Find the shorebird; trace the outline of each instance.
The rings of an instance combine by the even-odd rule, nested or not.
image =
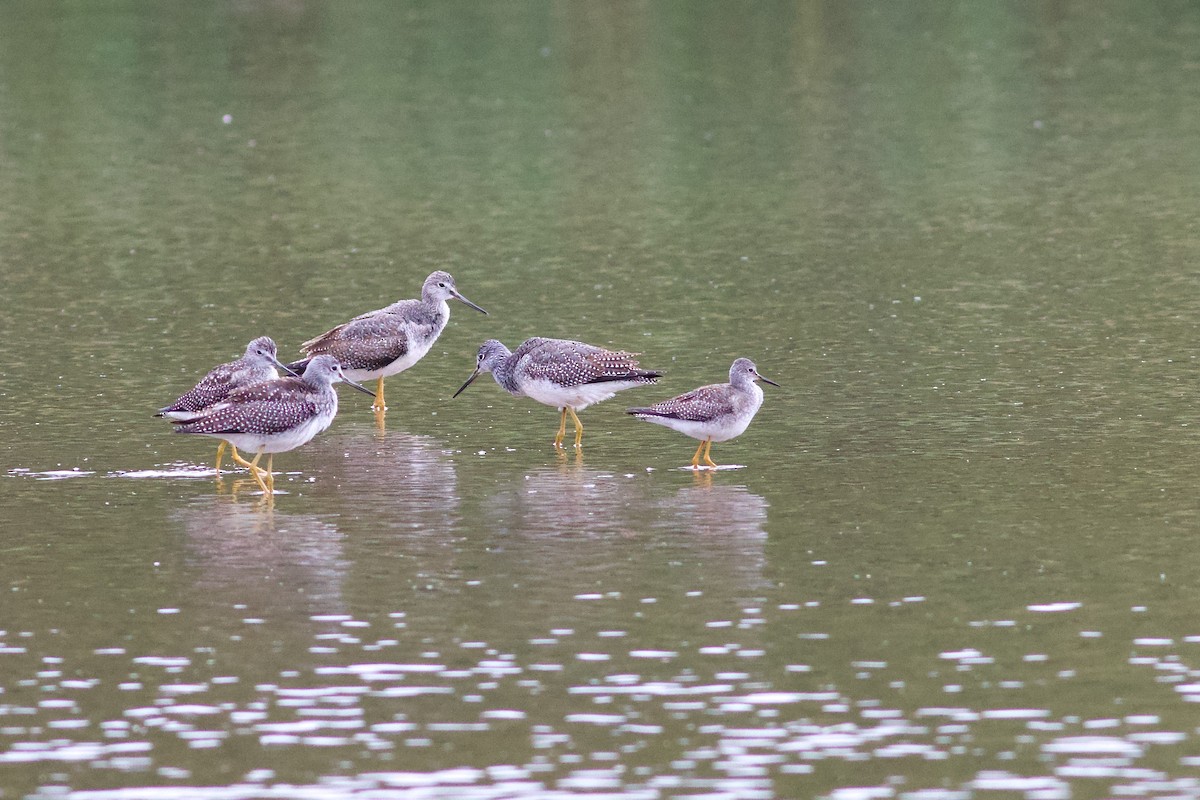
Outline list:
[[[710,454],[712,443],[730,440],[743,433],[762,405],[763,392],[756,382],[760,381],[776,386],[780,385],[758,374],[755,364],[748,358],[738,358],[732,364],[729,374],[729,383],[707,385],[648,407],[628,409],[627,413],[644,420],[668,427],[701,441],[691,462],[692,469],[698,469],[702,457],[706,466],[716,468]]]
[[[239,359],[215,367],[190,390],[181,396],[172,404],[160,409],[155,415],[175,421],[188,420],[225,399],[236,389],[266,380],[278,378],[277,368],[292,372],[278,360],[276,343],[269,337],[263,336],[253,340],[247,345],[244,355]],[[215,469],[219,477],[226,442],[222,441],[218,447]],[[234,452],[235,461],[239,458],[235,447]]]
[[[342,381],[367,394],[372,394],[368,389],[347,378],[334,356],[318,355],[309,360],[302,376],[268,380],[237,389],[225,399],[189,419],[176,421],[176,432],[203,435],[221,439],[235,447],[234,460],[248,468],[266,495],[273,494],[273,454],[292,450],[305,444],[331,424],[337,412],[338,400],[333,384]],[[255,458],[248,462],[237,454],[236,448],[254,452]],[[258,462],[264,452],[268,454],[265,481]]]
[[[581,447],[583,427],[576,413],[590,405],[613,397],[618,391],[656,382],[661,372],[639,369],[633,353],[610,350],[576,341],[536,337],[527,339],[513,353],[498,340],[488,340],[479,347],[476,369],[452,397],[458,397],[481,373],[490,372],[498,385],[515,397],[527,396],[543,404],[558,408],[561,414],[560,425],[554,440],[555,448],[561,448],[569,412],[575,426],[575,448]]]
[[[384,308],[362,314],[302,344],[301,348],[309,358],[321,354],[333,355],[339,361],[347,378],[357,381],[378,379],[373,406],[376,411],[385,411],[384,378],[407,370],[426,355],[448,322],[450,310],[446,300],[453,298],[482,313],[488,313],[458,292],[453,277],[445,271],[434,271],[424,281],[421,298],[401,300]],[[298,371],[302,371],[307,359],[288,365]]]

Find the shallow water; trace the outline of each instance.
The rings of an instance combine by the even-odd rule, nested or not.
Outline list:
[[[1191,383],[1197,298],[1197,10],[1186,4],[1006,3],[985,8],[847,3],[379,4],[240,3],[173,7],[135,1],[101,6],[11,3],[0,18],[0,580],[0,798],[794,797],[952,799],[971,798],[1200,797],[1200,598]],[[457,304],[436,347],[414,370],[389,380],[384,424],[350,391],[332,428],[298,451],[279,455],[272,503],[244,473],[213,476],[214,443],[175,436],[151,414],[257,335],[272,335],[289,358],[301,341],[353,315],[414,294],[434,268],[447,268],[487,318]],[[665,379],[584,411],[584,452],[553,452],[556,411],[506,395],[485,377],[453,401],[484,338],[516,344],[529,335],[568,337],[638,351]],[[746,434],[712,449],[722,471],[692,473],[693,440],[621,412],[724,377],[743,354],[779,384]]]

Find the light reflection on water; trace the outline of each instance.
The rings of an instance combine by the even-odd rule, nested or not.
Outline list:
[[[4,637],[5,654],[21,650],[26,671],[15,670],[0,710],[7,744],[0,764],[88,765],[94,789],[59,792],[47,781],[35,797],[192,798],[211,790],[189,784],[189,764],[216,758],[242,770],[211,797],[556,797],[583,790],[625,798],[669,796],[682,792],[748,797],[801,796],[806,780],[831,778],[844,767],[855,769],[862,794],[840,789],[837,796],[957,797],[998,790],[1027,798],[1072,797],[1071,780],[1092,780],[1144,796],[1196,796],[1200,783],[1170,778],[1159,767],[1166,753],[1195,765],[1191,730],[1171,728],[1159,714],[1133,707],[1103,718],[1055,709],[1055,683],[1070,693],[1071,678],[1049,659],[1014,660],[979,634],[958,650],[927,654],[926,671],[935,676],[937,661],[952,661],[957,689],[940,705],[913,705],[905,695],[923,681],[909,668],[898,681],[889,662],[856,660],[857,680],[830,680],[830,647],[845,646],[831,622],[840,610],[783,606],[744,609],[719,635],[733,649],[713,650],[687,622],[670,650],[642,638],[635,623],[621,637],[557,628],[554,620],[531,642],[416,632],[402,611],[364,619],[349,613],[308,614],[297,646],[307,644],[311,660],[282,659],[273,673],[242,659],[280,636],[247,619],[242,634],[176,655],[103,648],[87,659],[28,658],[41,635]],[[1187,699],[1196,697],[1194,677],[1175,641],[1146,638],[1136,664],[1191,680],[1174,688]],[[766,651],[771,642],[824,628],[829,638],[804,666],[778,664]],[[970,699],[980,691],[1010,698],[983,708]],[[488,749],[491,767],[471,767],[468,753]],[[575,603],[622,605],[621,598],[583,596]],[[353,777],[339,773],[343,757],[362,765]],[[649,618],[670,605],[635,604]],[[898,786],[891,777],[901,766],[911,777]],[[108,694],[124,695],[107,716]],[[178,624],[192,623],[184,607]]]
[[[832,595],[820,588],[823,566],[804,581],[771,568],[771,504],[736,473],[618,472],[573,455],[531,468],[527,453],[465,455],[433,437],[348,421],[312,443],[299,470],[279,477],[287,492],[270,507],[237,475],[206,485],[192,480],[167,522],[180,543],[176,596],[153,607],[138,636],[118,635],[86,654],[62,649],[53,630],[3,630],[0,647],[7,677],[0,700],[0,768],[24,768],[17,796],[94,798],[564,797],[576,792],[633,799],[691,794],[737,797],[807,796],[824,785],[830,797],[956,798],[1001,793],[1030,798],[1073,797],[1079,781],[1148,797],[1200,797],[1200,784],[1171,772],[1197,767],[1193,725],[1163,702],[1196,703],[1200,671],[1190,666],[1200,635],[1165,636],[1141,629],[1123,649],[1106,610],[1070,597],[1047,596],[988,619],[958,620],[945,600],[859,589]],[[1112,704],[1089,689],[1091,663],[1124,670],[1127,685],[1162,685],[1160,695],[1130,689],[1134,702]],[[94,474],[71,483],[106,490],[126,483]],[[208,785],[218,763],[228,779],[219,788]],[[86,767],[86,785],[61,771]],[[169,469],[137,485],[175,478]]]

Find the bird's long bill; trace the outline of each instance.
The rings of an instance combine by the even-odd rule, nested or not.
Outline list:
[[[272,361],[277,368],[286,374],[295,377],[302,377],[301,373],[297,372],[276,358],[272,358]]]
[[[362,385],[349,379],[343,373],[341,376],[343,382],[355,389],[368,395],[375,399],[376,394]]]
[[[766,378],[759,374],[758,377],[761,381],[776,387],[780,387],[780,384],[776,383],[776,382]]]
[[[452,395],[452,399],[455,398],[465,390],[480,374],[481,370],[477,368],[473,372],[461,387]]]
[[[453,296],[458,300],[468,306],[486,315],[489,313],[486,310],[464,297],[461,293],[454,291]]]

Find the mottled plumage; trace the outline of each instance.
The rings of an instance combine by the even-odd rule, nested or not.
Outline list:
[[[276,367],[282,367],[277,358],[276,343],[269,337],[263,336],[255,339],[247,345],[244,355],[239,359],[215,367],[190,390],[181,396],[172,404],[159,410],[156,416],[177,420],[185,420],[227,398],[234,390],[258,382],[279,377]]]
[[[525,340],[513,353],[498,340],[488,340],[478,349],[476,369],[454,396],[456,397],[482,373],[490,372],[498,385],[514,396],[527,396],[543,404],[558,408],[561,413],[560,427],[555,440],[556,447],[560,447],[565,432],[566,414],[571,413],[576,429],[576,446],[580,445],[583,427],[575,413],[590,405],[613,397],[618,391],[656,382],[661,373],[657,371],[640,369],[634,353],[610,350],[576,341],[536,337]]]
[[[464,297],[457,291],[453,277],[445,271],[435,271],[424,281],[421,299],[401,300],[386,307],[360,315],[304,343],[301,347],[309,358],[321,354],[331,355],[338,360],[348,378],[359,381],[378,378],[375,407],[384,408],[383,379],[408,369],[426,355],[448,322],[450,311],[446,300],[453,298],[483,313],[488,313]],[[308,358],[288,365],[294,369],[303,370]]]
[[[278,361],[276,343],[269,337],[255,338],[248,344],[243,357],[235,361],[220,365],[209,372],[200,382],[170,405],[159,410],[155,416],[165,417],[173,421],[188,420],[225,399],[235,390],[258,382],[278,378],[276,367],[292,371]],[[226,442],[222,441],[218,448],[215,464],[215,471],[219,477]],[[235,447],[233,456],[235,461],[240,460]]]
[[[333,356],[321,355],[311,359],[301,377],[288,377],[265,381],[236,390],[225,400],[187,420],[176,421],[176,432],[209,436],[221,439],[241,449],[256,452],[254,462],[238,461],[249,468],[267,492],[257,467],[259,455],[292,450],[306,443],[330,425],[337,413],[338,399],[333,384],[343,380],[358,389],[370,394],[364,387],[346,379],[339,364]]]
[[[702,455],[707,466],[715,467],[710,455],[711,444],[735,438],[745,431],[763,403],[763,392],[755,382],[760,380],[778,387],[778,384],[758,374],[755,364],[747,358],[737,358],[730,367],[730,383],[707,385],[648,407],[628,409],[628,413],[641,419],[668,427],[702,441],[692,460],[693,469],[698,467]]]

